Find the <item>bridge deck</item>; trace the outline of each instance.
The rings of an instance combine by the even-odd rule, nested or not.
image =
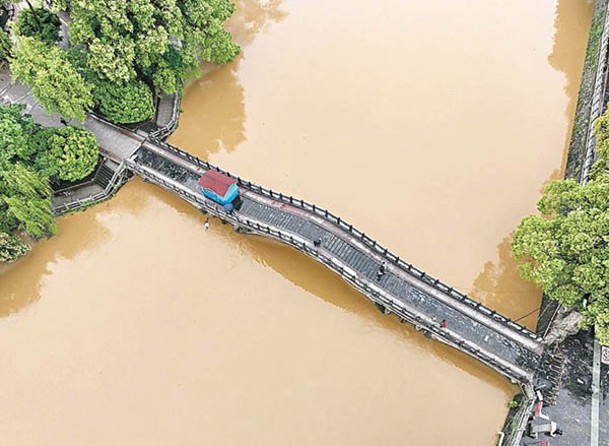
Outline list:
[[[291,197],[262,193],[263,189],[243,180],[239,180],[242,203],[240,209],[228,214],[219,206],[203,197],[197,190],[197,182],[201,173],[210,168],[208,164],[161,142],[146,141],[128,162],[130,168],[145,178],[177,193],[189,202],[230,222],[242,230],[267,235],[291,245],[322,262],[342,275],[346,281],[391,312],[433,333],[435,337],[466,352],[496,369],[506,376],[518,382],[531,382],[541,361],[542,346],[537,336],[523,327],[472,301],[402,261],[336,217],[311,205],[310,209]],[[379,280],[376,275],[382,261],[387,262],[387,272]],[[442,329],[439,323],[446,318],[449,327]],[[313,241],[321,239],[321,247],[314,247]]]
[[[504,375],[520,383],[531,382],[541,359],[542,346],[539,338],[533,333],[433,278],[389,252],[364,234],[327,211],[303,201],[272,192],[239,178],[243,206],[231,216],[196,191],[196,183],[202,171],[214,167],[180,150],[111,124],[89,115],[84,125],[95,134],[103,154],[118,162],[125,161],[134,172],[178,194],[193,204],[250,232],[271,237],[291,245],[337,272],[349,283],[375,302],[401,318],[424,328],[438,339],[462,350],[494,368]],[[36,120],[46,126],[60,125],[56,117],[49,117],[33,99],[30,89],[17,83],[13,85],[8,83],[9,73],[4,69],[0,89],[0,99],[5,103],[24,102]],[[383,260],[389,264],[387,273],[377,282],[376,271]],[[313,250],[313,240],[322,238],[322,247]],[[446,329],[441,329],[438,323],[445,318],[449,324]]]

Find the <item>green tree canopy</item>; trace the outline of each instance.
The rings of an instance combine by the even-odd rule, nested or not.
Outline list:
[[[48,44],[58,43],[61,39],[59,31],[60,29],[60,21],[56,14],[44,8],[37,8],[31,9],[27,8],[20,11],[16,22],[16,34],[28,37],[35,37]]]
[[[94,100],[98,107],[100,112],[111,121],[116,123],[125,124],[141,122],[151,118],[154,114],[154,101],[152,93],[149,87],[144,83],[138,80],[130,81],[124,84],[118,84],[107,81],[98,80],[95,84],[93,91]]]
[[[33,237],[38,238],[54,234],[57,228],[51,206],[51,197],[52,193],[46,177],[25,166],[21,162],[9,163],[5,161],[0,161],[0,232],[13,233],[17,231],[25,231]]]
[[[35,157],[45,151],[47,138],[45,129],[33,121],[31,116],[21,114],[25,106],[21,104],[0,106],[0,159],[13,162],[20,161],[32,166],[35,162]]]
[[[63,1],[52,2],[56,9],[68,7],[71,19],[70,38],[72,43],[83,50],[88,68],[101,78],[117,84],[124,84],[137,78],[152,83],[156,91],[176,92],[182,80],[197,69],[199,60],[215,63],[225,63],[233,59],[240,50],[231,40],[231,36],[223,27],[223,22],[232,15],[235,6],[228,0],[74,0],[67,4]]]
[[[0,29],[0,68],[4,67],[9,61],[12,55],[12,51],[13,45],[8,35],[5,31]]]
[[[82,128],[69,126],[56,129],[49,138],[49,163],[59,179],[67,181],[77,181],[89,175],[94,169],[98,161],[99,153],[95,137],[92,133]]]
[[[0,262],[11,263],[15,261],[19,257],[25,254],[31,250],[30,246],[22,241],[19,237],[2,232],[0,232]]]
[[[56,46],[50,46],[41,41],[31,37],[23,37],[18,39],[18,48],[11,64],[11,70],[14,77],[31,86],[36,99],[42,104],[49,113],[58,113],[66,118],[75,118],[84,121],[86,111],[91,109],[93,104],[90,88],[82,77],[69,61],[66,53]]]

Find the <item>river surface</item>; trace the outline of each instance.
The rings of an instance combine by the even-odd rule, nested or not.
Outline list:
[[[429,340],[390,317],[381,316],[369,302],[315,262],[277,243],[239,235],[213,219],[209,232],[203,229],[204,217],[172,195],[135,179],[111,201],[60,220],[60,235],[37,245],[29,256],[0,274],[0,443],[15,445],[203,445],[376,445],[381,444],[479,446],[491,445],[515,388],[470,358]],[[533,326],[540,292],[520,280],[509,252],[510,234],[521,218],[532,210],[544,183],[561,175],[570,122],[575,106],[592,5],[584,0],[367,1],[362,0],[240,2],[230,27],[244,51],[237,61],[221,68],[204,67],[204,76],[187,87],[180,127],[171,142],[253,181],[327,207],[419,267],[509,315]]]

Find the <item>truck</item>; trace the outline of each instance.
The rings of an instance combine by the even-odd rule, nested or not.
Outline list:
[[[215,202],[221,205],[230,213],[233,209],[236,201],[239,195],[239,189],[237,184],[237,180],[215,170],[208,170],[201,176],[198,182],[199,191],[206,197]]]

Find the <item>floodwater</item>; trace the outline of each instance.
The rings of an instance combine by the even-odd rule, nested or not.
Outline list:
[[[279,244],[239,234],[213,220],[210,231],[202,230],[204,217],[172,195],[135,179],[111,201],[60,220],[60,235],[37,245],[30,256],[0,274],[0,443],[15,445],[167,445],[283,445],[491,445],[515,389],[485,367],[377,313],[368,301],[313,261]],[[258,183],[326,206],[410,261],[517,319],[537,308],[540,293],[519,279],[509,252],[509,236],[522,216],[533,210],[541,188],[549,179],[560,176],[570,120],[573,114],[592,5],[583,0],[533,1],[527,0],[413,1],[293,1],[241,2],[230,26],[244,52],[236,62],[219,69],[205,68],[205,76],[188,87],[183,103],[184,113],[173,143]]]

